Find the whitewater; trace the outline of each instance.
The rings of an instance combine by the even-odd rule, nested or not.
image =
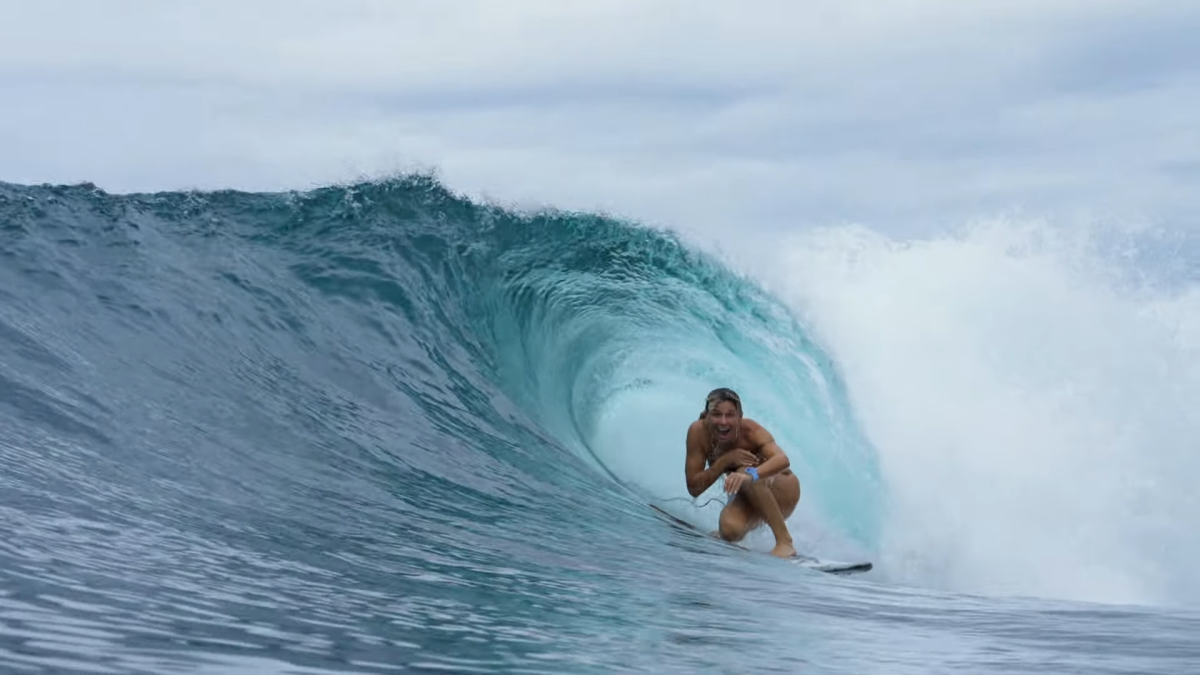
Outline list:
[[[680,235],[599,214],[516,210],[472,200],[423,174],[291,192],[188,191],[114,195],[93,185],[0,185],[0,662],[5,672],[169,673],[618,672],[689,673],[1200,673],[1200,540],[1196,530],[1200,380],[1200,292],[1184,247],[1155,232],[1000,219],[925,239],[899,240],[852,226],[787,235],[741,263],[706,252]],[[769,557],[770,533],[755,532],[742,550],[708,537],[724,500],[718,484],[694,500],[684,485],[684,435],[711,388],[731,386],[789,454],[803,497],[789,524],[800,552],[826,559],[873,561],[872,572],[840,578]]]

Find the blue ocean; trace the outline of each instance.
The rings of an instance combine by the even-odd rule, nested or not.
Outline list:
[[[1200,396],[1200,294],[1185,284],[1150,292],[1110,266],[1120,242],[1049,241],[1045,229],[986,228],[921,244],[900,244],[852,228],[823,233],[738,265],[663,230],[605,215],[549,210],[523,211],[458,195],[435,177],[418,174],[290,192],[189,191],[115,195],[93,185],[0,186],[0,671],[65,673],[1200,673],[1200,547],[1196,404]],[[693,500],[684,483],[684,436],[711,388],[733,387],[789,455],[803,494],[790,526],[799,552],[825,560],[873,562],[867,574],[836,576],[770,557],[770,532],[756,532],[739,548],[709,537],[725,498],[719,484]]]

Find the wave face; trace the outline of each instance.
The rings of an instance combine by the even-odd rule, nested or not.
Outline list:
[[[1200,659],[1191,609],[1196,587],[1183,572],[1196,551],[1184,532],[1189,503],[1185,405],[1195,369],[1162,330],[1187,301],[1133,314],[1103,286],[1061,285],[1053,255],[1020,269],[1027,283],[985,283],[1009,258],[986,239],[925,249],[860,238],[800,242],[775,267],[778,297],[666,233],[598,216],[551,212],[524,215],[460,198],[426,176],[282,194],[227,192],[112,195],[91,186],[0,186],[0,603],[0,662],[8,669],[96,672],[724,672],[927,672],[938,663],[975,672],[1187,672]],[[804,490],[791,526],[800,550],[828,558],[871,558],[878,570],[843,580],[761,556],[772,543],[763,531],[748,538],[749,552],[724,545],[654,511],[653,505],[704,530],[716,526],[720,488],[692,501],[683,483],[684,432],[715,386],[732,386],[789,453]],[[1048,387],[1065,371],[1092,389]],[[1136,602],[1142,607],[1096,606],[1079,601]]]
[[[518,214],[457,198],[431,178],[411,177],[289,194],[193,193],[110,195],[92,186],[0,186],[0,456],[6,536],[1,546],[5,658],[24,665],[155,671],[200,663],[276,668],[284,662],[336,669],[380,664],[532,665],[573,655],[611,665],[614,645],[595,644],[595,632],[637,641],[661,622],[663,594],[685,614],[705,611],[686,589],[662,590],[682,556],[700,556],[699,583],[737,562],[717,544],[686,537],[645,507],[650,502],[705,527],[715,523],[717,505],[684,500],[683,437],[709,389],[728,385],[743,391],[747,413],[775,431],[804,482],[803,541],[867,552],[879,541],[880,503],[875,455],[861,437],[831,362],[776,300],[668,235],[599,217],[560,213]]]

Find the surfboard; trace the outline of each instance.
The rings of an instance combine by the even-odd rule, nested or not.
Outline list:
[[[788,561],[807,568],[838,575],[848,575],[866,572],[873,569],[873,563],[868,561],[856,562],[827,561],[802,555],[798,555]]]
[[[867,572],[873,569],[873,563],[869,561],[850,562],[825,560],[801,554],[785,561],[810,569],[837,575],[849,575]],[[676,525],[686,529],[692,534],[702,537],[712,537],[694,525],[671,514],[659,507],[651,504],[650,507]],[[751,550],[742,545],[730,543],[731,545],[744,550]]]

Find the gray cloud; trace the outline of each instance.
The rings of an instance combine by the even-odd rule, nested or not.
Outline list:
[[[1198,82],[1200,10],[1163,2],[981,2],[795,3],[772,0],[739,3],[610,1],[587,3],[326,1],[182,4],[127,0],[115,6],[63,0],[28,3],[0,0],[7,21],[0,31],[0,179],[23,182],[90,180],[115,191],[230,186],[254,189],[297,187],[415,168],[437,168],[453,188],[515,202],[603,209],[694,232],[702,239],[731,241],[740,227],[766,237],[781,229],[852,220],[901,231],[916,231],[1016,207],[1052,213],[1087,210],[1145,214],[1189,226],[1197,207],[1191,184],[1200,153],[1193,111],[1200,109]]]

